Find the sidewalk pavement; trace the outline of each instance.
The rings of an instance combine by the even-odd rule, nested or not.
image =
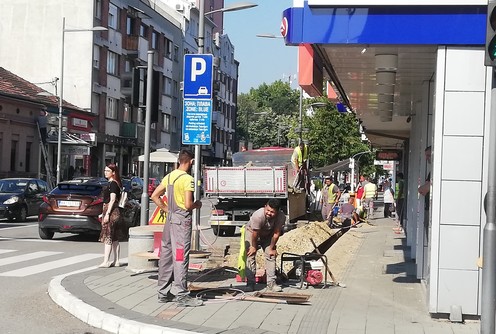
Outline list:
[[[160,304],[157,300],[157,273],[132,274],[123,268],[94,269],[56,278],[49,284],[49,293],[54,301],[76,317],[92,326],[114,333],[124,334],[207,333],[295,333],[382,334],[433,333],[474,334],[479,333],[480,322],[473,319],[462,324],[432,318],[427,311],[424,286],[415,278],[415,266],[412,260],[403,234],[395,234],[391,228],[395,225],[391,219],[380,218],[372,220],[373,226],[365,225],[355,230],[362,236],[362,243],[343,277],[337,279],[346,283],[346,288],[331,285],[324,289],[310,287],[300,290],[294,285],[284,288],[284,292],[311,294],[310,305],[278,304],[247,301],[227,301],[210,300],[204,306],[193,308],[177,307],[174,303]],[[242,287],[244,283],[237,283],[230,273],[218,273],[208,284],[213,287]],[[325,255],[332,257],[332,246]],[[383,213],[375,212],[376,217]]]

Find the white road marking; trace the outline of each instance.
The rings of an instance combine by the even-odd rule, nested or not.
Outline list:
[[[0,254],[3,254],[12,252],[16,252],[17,250],[1,249],[0,250]]]
[[[29,253],[11,257],[0,259],[0,266],[3,266],[15,263],[23,262],[31,260],[40,258],[55,255],[60,254],[63,252],[42,251],[38,251],[40,252]]]
[[[15,229],[26,228],[33,227],[37,225],[38,224],[34,225],[34,224],[32,225],[26,225],[10,227],[2,228],[1,227],[0,231],[7,230]],[[5,224],[6,225],[10,225],[10,223],[6,224],[8,223],[0,223],[0,227],[1,226]]]
[[[52,240],[34,239],[30,239],[16,238],[0,237],[0,240],[13,240],[23,242],[39,242],[46,243],[48,242],[53,243],[57,243],[64,242],[64,240]],[[0,232],[2,231],[0,228]]]
[[[22,277],[36,274],[59,268],[71,265],[101,257],[103,256],[101,254],[88,253],[58,260],[44,263],[23,268],[2,273],[0,273],[0,276],[17,277]]]

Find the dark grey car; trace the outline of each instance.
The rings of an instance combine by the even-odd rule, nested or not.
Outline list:
[[[0,180],[0,218],[6,218],[10,220],[25,221],[28,216],[38,215],[40,206],[43,201],[43,197],[49,190],[46,182],[42,180],[33,178],[9,178]]]

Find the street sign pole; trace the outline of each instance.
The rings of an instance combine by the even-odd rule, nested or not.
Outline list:
[[[199,0],[199,21],[198,44],[198,54],[203,54],[204,50],[204,41],[205,17],[204,0]],[[194,196],[195,200],[200,200],[200,189],[199,180],[201,161],[201,150],[200,145],[195,145],[195,149],[194,152],[195,156],[195,160],[194,167],[195,165],[194,179],[195,187]],[[199,233],[200,223],[200,209],[195,209],[193,213],[193,219],[192,242],[192,249],[198,251],[200,250],[200,237]]]

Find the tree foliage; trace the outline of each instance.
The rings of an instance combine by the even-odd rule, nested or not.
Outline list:
[[[269,85],[264,83],[257,88],[252,88],[248,94],[239,94],[238,99],[237,126],[236,131],[238,140],[246,140],[248,137],[254,148],[272,146],[295,146],[300,138],[299,109],[299,103],[300,93],[298,89],[293,89],[286,83],[279,80]],[[302,104],[303,123],[301,136],[303,140],[309,143],[312,165],[317,168],[349,158],[358,153],[370,150],[368,144],[362,142],[358,124],[355,115],[351,113],[339,113],[333,104],[324,98],[305,98]],[[359,156],[360,170],[367,174],[371,174],[376,171],[373,164],[374,154],[364,154]],[[315,107],[317,102],[323,106]]]
[[[248,94],[240,94],[238,97],[238,108],[236,126],[236,131],[238,140],[248,140],[253,143],[253,148],[269,146],[288,146],[287,134],[289,133],[290,124],[295,123],[293,119],[298,112],[299,92],[290,88],[289,84],[279,80],[270,85],[264,83],[257,88],[252,88]]]

